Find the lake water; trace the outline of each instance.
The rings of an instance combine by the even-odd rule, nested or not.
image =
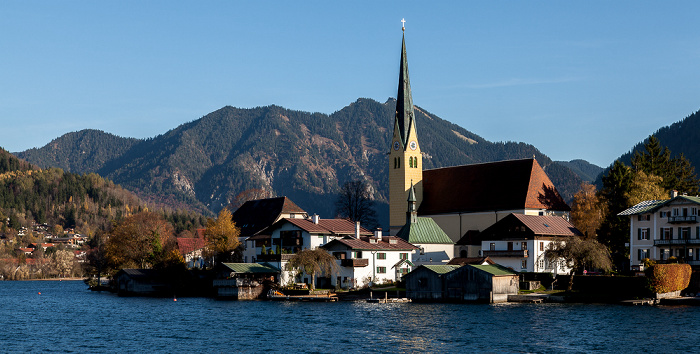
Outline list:
[[[507,352],[698,352],[700,348],[700,308],[603,305],[537,304],[474,305],[456,304],[370,304],[359,302],[318,303],[251,301],[221,301],[203,298],[158,299],[154,298],[121,298],[111,294],[90,292],[81,281],[36,281],[20,282],[0,281],[0,352],[187,352],[319,352]]]

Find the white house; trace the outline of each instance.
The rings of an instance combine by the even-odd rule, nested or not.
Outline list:
[[[645,258],[658,261],[665,261],[672,257],[680,259],[693,266],[700,265],[700,224],[698,224],[698,208],[700,208],[700,197],[694,196],[677,195],[674,190],[669,200],[653,200],[643,201],[617,215],[630,217],[630,264],[633,269],[640,269]]]
[[[551,242],[565,242],[569,237],[582,236],[582,233],[561,216],[542,216],[517,214],[513,213],[505,217],[481,233],[481,252],[483,256],[488,257],[494,262],[519,272],[547,272],[556,274],[566,273],[570,271],[563,260],[551,261],[547,259],[546,252]]]
[[[333,240],[351,236],[357,238],[361,236],[371,236],[372,232],[363,228],[358,224],[346,219],[322,219],[315,215],[310,218],[303,219],[293,218],[284,218],[278,221],[259,234],[248,239],[249,245],[254,251],[253,262],[269,264],[281,270],[280,284],[285,284],[299,280],[311,283],[309,279],[292,279],[292,273],[285,270],[288,260],[296,253],[305,249],[315,249]],[[318,287],[326,287],[322,280],[316,283]]]
[[[419,248],[400,238],[391,236],[382,236],[379,230],[374,236],[346,237],[334,240],[321,247],[336,257],[339,267],[339,273],[335,279],[331,279],[331,284],[336,287],[349,288],[361,287],[373,283],[385,283],[398,281],[413,268],[412,258]]]

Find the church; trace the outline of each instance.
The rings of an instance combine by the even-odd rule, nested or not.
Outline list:
[[[417,130],[409,77],[404,27],[402,43],[396,110],[389,154],[389,170],[390,234],[405,238],[410,234],[417,240],[421,237],[415,235],[428,218],[446,235],[453,244],[457,244],[454,255],[462,257],[478,257],[481,249],[480,232],[511,214],[568,217],[570,209],[542,168],[534,158],[500,161],[423,170],[422,154]],[[436,247],[439,243],[444,250],[445,238],[438,236],[421,238],[427,242],[437,240],[435,245],[414,243],[421,248]],[[433,228],[427,232],[432,235],[440,233]]]

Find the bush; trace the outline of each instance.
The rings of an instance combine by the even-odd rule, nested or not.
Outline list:
[[[649,281],[650,290],[656,293],[665,293],[682,290],[688,287],[692,271],[691,266],[687,264],[657,264],[647,269],[646,274]]]

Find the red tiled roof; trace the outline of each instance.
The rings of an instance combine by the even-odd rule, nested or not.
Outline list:
[[[180,254],[184,255],[200,249],[203,249],[206,245],[206,240],[202,238],[185,238],[177,237],[177,243]]]
[[[305,214],[305,211],[299,207],[288,198],[284,197],[271,198],[248,201],[232,213],[232,219],[241,230],[240,237],[249,237],[272,225],[282,214],[296,213]]]
[[[321,247],[324,248],[331,248],[336,244],[341,244],[346,246],[351,249],[366,250],[416,250],[418,247],[407,242],[401,238],[390,236],[383,236],[382,241],[378,241],[375,243],[370,242],[370,239],[376,239],[373,237],[362,237],[359,239],[348,237],[341,239],[336,239]],[[389,241],[397,241],[394,243]]]
[[[423,199],[418,211],[420,215],[430,215],[459,212],[471,212],[501,210],[511,210],[527,208],[566,211],[570,209],[558,192],[551,181],[535,159],[521,159],[442,168],[423,171]]]
[[[543,216],[516,214],[512,213],[500,220],[483,231],[480,235],[481,240],[518,239],[530,239],[535,236],[567,237],[576,236],[582,236],[581,232],[566,220],[558,216]],[[518,227],[525,227],[519,230]]]
[[[355,223],[346,219],[320,219],[318,224],[314,224],[311,219],[283,218],[280,222],[283,220],[292,224],[310,233],[330,233],[338,235],[354,235],[355,231]],[[372,232],[360,226],[360,235],[372,235]]]

